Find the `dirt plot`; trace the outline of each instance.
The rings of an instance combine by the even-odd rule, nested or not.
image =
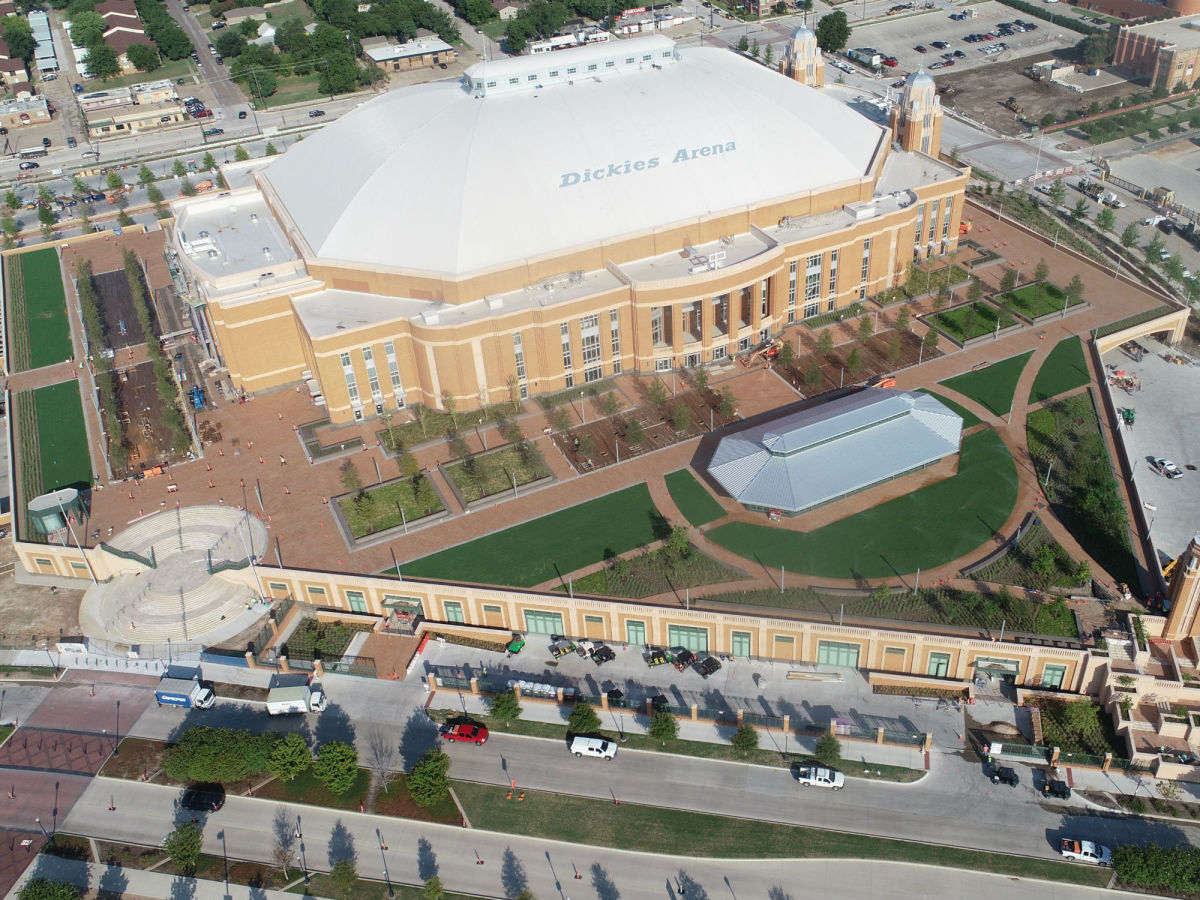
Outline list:
[[[791,363],[779,366],[781,373],[807,396],[812,396],[847,385],[864,381],[918,364],[918,360],[928,361],[944,354],[939,349],[921,351],[922,339],[910,331],[900,332],[899,355],[893,360],[889,359],[888,353],[895,330],[874,335],[865,341],[837,346],[826,358],[817,353],[799,357]],[[814,361],[819,365],[822,377],[820,385],[815,387],[807,385],[805,379]],[[847,368],[847,361],[854,350],[858,351],[861,366],[856,373]]]
[[[1011,95],[1016,98],[1028,123],[1037,124],[1046,113],[1053,113],[1061,122],[1069,111],[1082,112],[1095,101],[1105,108],[1113,96],[1128,96],[1144,88],[1128,82],[1079,94],[1048,82],[1036,82],[1022,72],[1031,62],[1056,56],[1074,62],[1074,53],[1056,54],[1048,52],[1043,56],[1031,56],[963,71],[945,70],[935,75],[943,106],[958,111],[1005,134],[1024,134],[1029,128],[1019,120],[1019,116],[1003,105]],[[1079,145],[1067,134],[1055,134],[1053,146],[1048,137],[1046,149],[1058,147],[1072,148]],[[943,152],[950,153],[955,148],[943,146]],[[941,89],[951,87],[953,92]]]
[[[128,282],[124,270],[94,274],[92,279],[100,301],[102,324],[107,345],[117,353],[129,347],[145,344],[146,337],[139,321]],[[154,313],[152,308],[151,315],[153,328]]]
[[[146,363],[120,369],[107,376],[97,375],[98,379],[104,377],[115,378],[114,393],[118,403],[123,432],[122,441],[129,450],[128,465],[125,470],[114,470],[115,478],[122,478],[137,474],[146,469],[184,459],[186,455],[172,452],[170,435],[163,434],[157,426],[162,419],[163,402],[157,391],[157,384],[152,363]]]
[[[3,540],[0,544],[0,573],[0,601],[0,622],[4,623],[0,636],[0,644],[22,649],[37,645],[46,639],[57,640],[60,635],[75,635],[79,630],[78,613],[84,591],[18,583],[13,575],[15,565],[20,565],[11,541]]]
[[[659,449],[705,433],[711,428],[718,429],[737,420],[735,416],[723,416],[720,410],[721,397],[709,388],[703,392],[689,390],[667,400],[659,407],[648,405],[555,434],[553,440],[570,464],[581,472],[617,463],[617,458],[627,460],[642,453]],[[640,445],[635,448],[627,440],[629,425],[636,420],[644,435]],[[689,427],[684,430],[675,429],[675,413],[681,406],[688,410]]]

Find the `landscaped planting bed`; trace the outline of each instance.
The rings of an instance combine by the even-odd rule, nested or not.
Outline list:
[[[1037,696],[1026,699],[1025,705],[1040,708],[1042,717],[1043,743],[1047,746],[1058,747],[1064,753],[1080,753],[1094,755],[1103,755],[1110,752],[1117,756],[1123,756],[1125,751],[1113,728],[1111,717],[1107,715],[1101,705],[1090,700],[1066,700],[1052,697]]]
[[[338,660],[345,652],[357,633],[372,631],[372,625],[337,622],[322,623],[313,618],[304,618],[287,639],[286,644],[289,656],[293,655],[299,659],[319,659]]]
[[[520,445],[510,445],[443,465],[441,470],[453,482],[466,504],[486,497],[512,492],[515,484],[517,488],[552,475],[539,451],[530,443],[524,442]]]
[[[997,330],[997,321],[1001,330],[1017,324],[1017,320],[1006,313],[1002,313],[992,306],[981,301],[966,304],[934,314],[926,318],[942,331],[953,337],[961,343],[993,333]]]
[[[689,552],[684,556],[675,555],[664,547],[628,558],[617,559],[603,569],[574,580],[572,589],[577,593],[588,593],[630,598],[640,598],[681,589],[741,580],[746,577],[744,573],[726,566],[701,553],[693,547],[689,547]]]
[[[1085,302],[1079,298],[1068,298],[1064,291],[1052,283],[1043,281],[1027,285],[999,295],[995,298],[995,302],[1012,312],[1022,315],[1030,319],[1056,312],[1061,312],[1070,307]]]
[[[51,247],[7,257],[5,285],[9,295],[9,308],[13,318],[8,331],[14,336],[12,372],[61,363],[73,356],[64,289],[60,271],[57,249]]]
[[[428,477],[419,474],[414,480],[402,479],[339,497],[334,500],[353,538],[361,538],[407,524],[412,524],[426,517],[444,511],[445,507]]]
[[[1083,585],[1090,581],[1090,570],[1073,559],[1040,522],[1035,520],[1022,534],[1018,543],[1011,546],[1004,555],[982,568],[973,570],[969,577],[994,584],[1007,584],[1042,590],[1052,587],[1074,587]]]

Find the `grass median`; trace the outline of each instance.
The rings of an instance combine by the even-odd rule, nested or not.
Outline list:
[[[474,828],[559,840],[567,843],[610,847],[630,851],[709,858],[794,859],[842,858],[887,860],[935,865],[1098,887],[1108,884],[1110,871],[1046,860],[954,848],[812,828],[748,820],[622,802],[619,806],[609,802],[527,790],[522,803],[506,800],[506,787],[454,782],[454,789]]]

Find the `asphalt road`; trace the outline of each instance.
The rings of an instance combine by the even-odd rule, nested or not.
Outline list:
[[[1100,890],[975,873],[902,864],[853,861],[740,861],[669,857],[569,845],[553,841],[309,807],[294,807],[254,798],[230,797],[224,808],[203,822],[205,851],[218,855],[226,852],[238,858],[271,861],[279,844],[309,869],[327,870],[333,861],[353,851],[360,875],[412,884],[437,873],[448,890],[490,896],[513,896],[526,887],[536,896],[639,900],[655,898],[706,900],[711,897],[771,897],[777,900],[826,894],[848,900],[952,895],[991,898],[1088,898],[1102,895]],[[156,844],[179,822],[191,817],[175,810],[176,788],[97,778],[77,803],[63,826],[64,830],[110,840]]]

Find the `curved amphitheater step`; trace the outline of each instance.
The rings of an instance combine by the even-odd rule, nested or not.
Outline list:
[[[222,506],[180,507],[182,508],[158,513],[137,520],[107,543],[113,548],[149,557],[152,546],[157,561],[161,563],[164,558],[186,551],[213,551],[214,560],[237,561],[247,558],[251,549],[257,558],[265,552],[268,545],[267,530],[261,520],[248,512]]]

